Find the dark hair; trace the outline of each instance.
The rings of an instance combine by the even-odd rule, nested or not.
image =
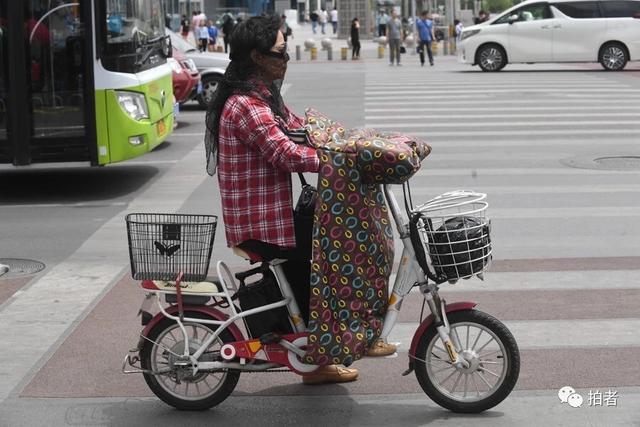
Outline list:
[[[250,82],[253,78],[258,77],[259,69],[251,57],[251,52],[255,50],[263,53],[268,53],[276,42],[278,32],[281,26],[281,19],[277,16],[255,16],[236,25],[230,37],[230,62],[227,67],[224,75],[218,85],[206,114],[207,135],[205,141],[208,162],[210,152],[217,156],[220,118],[226,102],[231,95],[242,94],[261,98],[268,104],[274,114],[284,118],[283,103],[280,93],[278,84],[273,83],[269,89],[270,95],[266,100],[261,93],[255,92],[255,85]]]

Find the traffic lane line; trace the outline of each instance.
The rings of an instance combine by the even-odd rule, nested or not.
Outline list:
[[[128,350],[136,345],[141,327],[137,312],[143,297],[139,284],[126,275],[111,289],[62,344],[22,391],[21,396],[42,397],[79,397],[146,396],[151,395],[141,375],[125,375],[121,373],[122,361]],[[640,351],[636,329],[640,324],[640,320],[606,320],[597,321],[559,321],[504,322],[512,329],[522,353],[522,371],[518,389],[541,389],[559,387],[570,383],[573,387],[615,385],[640,385],[640,379],[635,372]],[[420,390],[414,378],[399,376],[408,366],[407,350],[418,323],[398,323],[389,341],[401,341],[399,357],[380,359],[367,358],[353,365],[361,370],[361,380],[355,383],[341,386],[349,394],[416,392]],[[313,394],[317,388],[302,386],[300,378],[293,374],[242,374],[236,394],[253,393],[266,395],[279,394]],[[608,338],[618,336],[632,330],[635,337],[620,341],[621,346],[632,342],[634,346],[606,348]],[[539,343],[547,346],[584,345],[564,348],[535,348]],[[573,333],[570,328],[577,329],[574,342],[563,342]],[[73,365],[73,376],[68,373],[71,360]]]

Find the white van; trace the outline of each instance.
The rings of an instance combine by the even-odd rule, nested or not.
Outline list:
[[[600,0],[596,1],[568,0],[528,0],[513,7],[491,20],[463,29],[458,46],[458,58],[460,62],[477,65],[484,71],[499,71],[508,63],[568,62],[600,62],[605,70],[615,71],[622,70],[628,61],[640,61],[640,0]]]

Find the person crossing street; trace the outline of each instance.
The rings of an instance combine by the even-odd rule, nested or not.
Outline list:
[[[423,11],[420,19],[417,20],[416,25],[418,32],[419,40],[418,45],[418,49],[421,65],[425,66],[425,49],[426,49],[430,65],[433,66],[434,62],[432,50],[432,43],[435,38],[433,30],[433,21],[431,18],[431,14],[427,11]]]

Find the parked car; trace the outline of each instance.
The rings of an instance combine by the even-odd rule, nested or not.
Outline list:
[[[215,52],[201,52],[193,45],[174,32],[167,28],[166,32],[171,38],[172,45],[189,59],[193,61],[197,69],[200,73],[203,91],[195,98],[202,108],[206,108],[211,101],[214,93],[219,81],[225,73],[226,68],[230,61],[227,54]]]
[[[202,91],[201,77],[194,62],[174,47],[173,52],[173,57],[167,59],[173,70],[173,91],[177,102],[181,104],[197,97]]]
[[[462,32],[458,46],[458,58],[460,62],[477,65],[484,71],[499,71],[509,63],[570,62],[600,62],[605,70],[614,71],[622,70],[629,61],[640,61],[640,0],[603,0],[595,1],[573,0],[556,0],[550,1],[528,0],[511,8],[489,21],[465,28]]]

